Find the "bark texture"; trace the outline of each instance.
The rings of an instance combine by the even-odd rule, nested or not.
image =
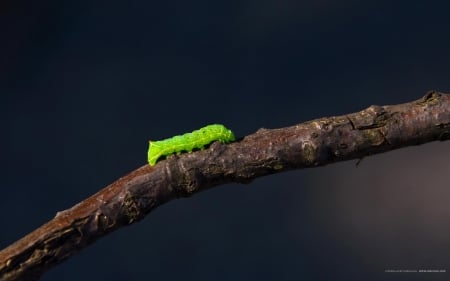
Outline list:
[[[174,198],[185,197],[218,185],[232,182],[247,183],[258,177],[289,170],[319,166],[341,161],[362,158],[372,154],[380,153],[411,145],[417,145],[433,141],[442,141],[450,139],[450,94],[429,91],[422,99],[405,104],[384,106],[371,106],[359,112],[335,117],[327,117],[280,129],[262,129],[233,143],[226,145],[216,142],[207,149],[193,153],[174,155],[152,167],[145,165],[118,180],[92,196],[69,209],[58,213],[53,219],[0,252],[0,280],[38,280],[44,272],[86,247],[101,237],[119,228],[133,223],[143,218],[156,207]]]

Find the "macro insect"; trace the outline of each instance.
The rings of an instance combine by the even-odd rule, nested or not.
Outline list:
[[[219,141],[223,143],[228,143],[234,141],[235,137],[232,131],[228,129],[223,125],[219,124],[211,124],[213,125],[208,125],[202,128],[189,133],[158,141],[149,141],[148,160],[150,166],[154,166],[157,162],[159,158],[168,156],[175,153],[187,152],[191,152],[195,149],[202,149],[207,145],[215,141]]]

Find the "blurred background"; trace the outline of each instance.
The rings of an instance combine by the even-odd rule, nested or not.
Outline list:
[[[396,104],[419,99],[430,88],[450,93],[450,1],[316,1],[269,0],[211,1],[5,1],[0,3],[0,111],[2,154],[0,212],[0,249],[5,247],[54,217],[56,212],[69,208],[125,174],[146,163],[147,141],[191,131],[211,123],[223,123],[240,136],[251,134],[261,127],[279,128],[321,117],[355,112],[374,104]],[[353,161],[312,169],[294,171],[257,179],[249,185],[224,185],[186,199],[180,199],[159,207],[144,220],[109,235],[45,274],[42,280],[340,280],[393,280],[406,279],[449,280],[450,268],[450,215],[449,202],[450,143],[442,142],[413,147],[366,158],[357,167]],[[416,270],[444,269],[447,273],[389,273],[385,270]]]

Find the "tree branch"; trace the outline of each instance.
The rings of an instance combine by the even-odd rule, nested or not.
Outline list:
[[[133,223],[143,218],[156,207],[170,200],[180,197],[186,197],[218,185],[232,182],[247,183],[258,177],[289,170],[319,166],[340,161],[355,159],[411,145],[417,145],[433,141],[442,141],[450,139],[450,94],[429,91],[422,99],[408,103],[389,106],[373,106],[356,113],[340,116],[323,118],[280,129],[260,129],[255,133],[228,145],[215,142],[207,149],[193,153],[175,155],[159,163],[153,168],[148,165],[143,166],[118,180],[92,196],[69,209],[58,213],[53,219],[0,252],[0,280],[38,280],[42,274],[52,267],[73,255],[101,237],[119,228]]]

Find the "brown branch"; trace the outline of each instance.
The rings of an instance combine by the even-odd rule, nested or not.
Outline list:
[[[185,197],[221,184],[233,182],[248,183],[255,178],[288,170],[320,166],[335,162],[361,158],[370,155],[412,145],[417,145],[433,141],[441,141],[450,139],[450,95],[431,91],[419,100],[404,104],[388,106],[372,106],[360,112],[342,116],[318,119],[282,129],[260,129],[255,133],[228,145],[214,143],[207,149],[193,153],[172,156],[152,168],[146,165],[121,178],[89,198],[69,209],[59,213],[50,221],[0,252],[0,280],[38,280],[45,271],[73,255],[106,234],[143,218],[156,207],[174,198]]]

